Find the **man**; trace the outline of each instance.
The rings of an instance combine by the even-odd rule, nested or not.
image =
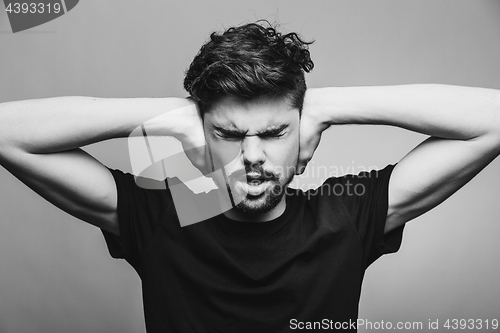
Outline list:
[[[283,332],[302,328],[355,330],[361,284],[365,269],[382,254],[396,251],[399,247],[404,224],[438,205],[471,179],[500,153],[500,92],[488,89],[431,85],[306,89],[304,74],[313,67],[306,44],[295,34],[282,35],[267,25],[249,24],[212,35],[188,69],[184,84],[190,95],[190,99],[104,99],[71,97],[4,103],[0,110],[0,160],[2,165],[43,197],[67,212],[102,229],[112,256],[126,259],[137,271],[142,281],[147,332]],[[108,169],[78,147],[113,138],[126,137],[147,121],[147,136],[173,136],[182,143],[194,165],[207,174],[221,168],[223,173],[213,178],[219,188],[228,190],[233,207],[219,215],[185,227],[181,227],[172,190],[149,190],[137,186],[132,175]],[[431,136],[396,164],[378,171],[329,179],[317,190],[305,192],[286,188],[295,174],[302,172],[316,149],[323,131],[333,124],[383,124],[397,126]]]

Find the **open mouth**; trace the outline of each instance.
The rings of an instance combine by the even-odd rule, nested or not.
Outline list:
[[[264,175],[259,173],[251,174],[246,173],[246,177],[238,181],[235,185],[249,197],[256,198],[260,197],[266,193],[272,179],[272,177],[268,178]]]
[[[257,186],[261,184],[267,180],[263,179],[259,178],[261,179],[247,179],[247,183],[252,186]]]

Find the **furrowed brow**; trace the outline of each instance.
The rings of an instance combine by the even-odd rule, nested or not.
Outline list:
[[[270,136],[279,134],[289,127],[289,125],[287,124],[281,124],[283,125],[276,126],[272,126],[261,132],[258,132],[257,135],[266,136]]]
[[[226,128],[215,125],[212,125],[215,130],[225,135],[239,137],[241,136],[242,137],[246,135],[247,131],[244,132],[236,130]]]
[[[214,129],[224,135],[236,137],[255,136],[255,135],[260,136],[271,136],[279,134],[289,127],[289,125],[287,124],[283,124],[278,126],[271,126],[266,129],[262,131],[260,131],[253,135],[249,135],[245,134],[249,131],[240,131],[232,129],[230,129],[215,125],[212,125]]]

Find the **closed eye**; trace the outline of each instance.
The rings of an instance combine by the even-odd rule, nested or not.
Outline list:
[[[215,134],[218,138],[226,140],[242,140],[245,136],[246,135],[236,134],[232,134],[221,132],[215,132]]]
[[[235,131],[228,129],[222,128],[214,125],[214,133],[216,137],[225,140],[241,140],[248,136],[257,136],[263,139],[276,139],[280,138],[284,136],[288,133],[287,129],[289,125],[285,124],[283,125],[271,128],[253,135],[247,135],[246,132]]]
[[[216,133],[216,135],[219,139],[235,141],[243,140],[246,136],[244,135],[230,135],[222,133]],[[287,133],[285,132],[281,132],[283,133],[269,134],[261,134],[257,136],[261,138],[262,139],[278,139],[282,137]],[[254,135],[249,135],[252,136]]]
[[[262,134],[258,136],[264,139],[279,138],[284,136],[287,132],[281,132],[279,133]]]

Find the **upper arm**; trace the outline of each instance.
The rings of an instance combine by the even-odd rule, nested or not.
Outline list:
[[[394,169],[389,184],[389,204],[385,232],[388,232],[433,208],[445,200],[469,181],[496,157],[499,152],[499,138],[492,135],[466,140],[451,140],[431,137],[420,144],[402,159]]]
[[[25,184],[51,203],[75,217],[115,234],[119,235],[117,211],[117,190],[112,174],[105,166],[81,149],[75,149],[61,152],[46,154],[32,154],[17,148],[13,148],[2,152],[0,162],[4,167]]]

